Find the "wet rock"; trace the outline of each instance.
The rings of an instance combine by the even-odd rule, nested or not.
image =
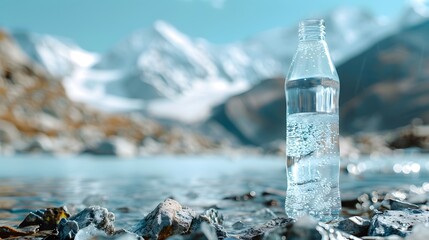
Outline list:
[[[239,222],[236,222],[232,225],[233,229],[238,230],[244,229],[246,225],[241,221],[237,221]]]
[[[369,236],[381,236],[398,235],[404,237],[411,233],[413,227],[418,224],[425,223],[429,223],[429,212],[421,210],[415,209],[406,209],[402,210],[388,210],[383,213],[376,214],[372,219],[369,231]]]
[[[192,223],[190,231],[192,232],[196,232],[200,231],[202,223],[203,224],[204,223],[208,224],[215,229],[215,232],[218,238],[223,238],[227,237],[227,234],[222,225],[224,220],[223,215],[219,213],[216,209],[211,208],[211,209],[206,210],[203,214],[201,214],[192,221]]]
[[[140,221],[134,229],[133,232],[141,236],[146,239],[165,239],[175,234],[184,234],[190,231],[192,222],[195,217],[195,213],[192,209],[181,206],[177,201],[171,199],[167,199],[161,203],[150,213],[146,217]]]
[[[224,220],[224,219],[223,215],[219,213],[216,209],[212,208],[211,208],[207,210],[201,215],[199,216],[205,216],[208,220],[209,218],[209,223],[214,224],[222,225]]]
[[[114,227],[115,215],[104,208],[97,206],[93,206],[86,208],[77,214],[69,218],[70,221],[76,221],[80,229],[85,228],[91,224],[92,224],[98,229],[103,231],[108,234],[114,234]]]
[[[89,240],[98,239],[102,238],[107,237],[107,234],[103,231],[96,227],[96,225],[92,224],[90,224],[84,228],[79,230],[76,235],[74,239],[77,240]]]
[[[23,231],[19,229],[16,229],[12,227],[6,226],[0,226],[0,239],[8,238],[13,237],[18,237],[31,235],[35,233],[34,231],[26,232],[28,231]]]
[[[366,236],[368,233],[370,222],[369,220],[358,216],[354,216],[347,219],[345,219],[335,224],[335,227],[340,230],[355,236],[361,237],[359,236]]]
[[[70,215],[65,207],[61,207],[59,208],[53,208],[41,209],[31,213],[27,215],[25,219],[20,223],[19,228],[23,228],[29,226],[39,226],[39,230],[43,231],[44,230],[52,230],[57,229],[58,224],[62,218],[68,218]]]
[[[419,209],[419,206],[418,206],[414,204],[398,200],[394,199],[386,199],[382,201],[381,205],[381,209],[392,210],[396,210],[413,209]]]
[[[203,222],[197,230],[188,235],[175,235],[171,237],[168,238],[168,240],[218,240],[218,237],[216,233],[216,229],[212,226],[205,222]]]
[[[228,200],[241,201],[245,201],[250,200],[256,197],[256,193],[255,191],[251,191],[242,195],[238,195],[230,196],[225,197],[224,200]]]
[[[64,219],[61,219],[61,220],[58,226],[58,236],[59,240],[70,240],[74,239],[79,230],[79,226],[77,222]]]
[[[294,221],[293,219],[289,218],[275,218],[261,225],[253,227],[244,231],[240,233],[240,238],[243,239],[262,239],[265,233],[269,232],[278,227],[282,228],[286,228],[291,226]]]
[[[318,222],[314,219],[310,217],[305,216],[297,220],[295,223],[284,226],[279,226],[266,232],[263,237],[264,240],[278,240],[282,239],[295,240],[307,240],[330,239],[359,239],[351,235],[335,229],[329,225],[324,223]],[[259,237],[255,239],[260,239]]]

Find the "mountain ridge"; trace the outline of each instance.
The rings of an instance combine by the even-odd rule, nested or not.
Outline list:
[[[263,79],[285,74],[298,42],[296,27],[281,28],[264,32],[244,40],[222,45],[212,44],[206,40],[192,38],[181,32],[168,23],[159,20],[151,28],[136,31],[113,47],[110,51],[102,55],[87,68],[75,67],[73,71],[67,73],[64,81],[68,94],[73,100],[86,103],[109,110],[121,110],[121,105],[125,111],[141,111],[158,118],[173,119],[190,123],[201,121],[208,118],[212,108],[231,96],[246,91]],[[385,33],[379,20],[364,10],[355,8],[339,8],[325,15],[328,32],[328,40],[333,42],[330,46],[335,60],[339,62],[343,61],[355,53],[350,50],[359,51]],[[185,116],[175,110],[184,106],[197,109],[193,111],[188,111]],[[97,97],[86,96],[92,92],[97,92]],[[38,61],[49,69],[49,63]],[[347,46],[339,44],[343,41]],[[354,48],[347,47],[354,44]],[[206,100],[204,96],[209,96]]]

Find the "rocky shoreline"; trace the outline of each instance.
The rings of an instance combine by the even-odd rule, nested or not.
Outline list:
[[[245,226],[241,221],[232,224],[232,229],[224,224],[229,220],[224,218],[220,210],[210,208],[198,213],[192,209],[182,205],[174,199],[168,198],[161,203],[132,227],[126,229],[120,228],[115,228],[115,214],[100,206],[93,206],[87,207],[74,214],[70,214],[66,207],[42,209],[29,213],[25,219],[17,226],[0,226],[0,239],[32,239],[61,240],[118,239],[155,239],[186,240],[205,239],[209,240],[224,239],[262,239],[266,240],[283,239],[364,239],[368,240],[389,239],[411,239],[416,240],[425,239],[429,234],[429,209],[425,203],[415,204],[391,198],[392,194],[377,195],[373,191],[373,196],[363,195],[354,200],[343,200],[344,211],[341,219],[327,223],[318,222],[309,216],[305,216],[296,220],[282,216],[273,215],[271,220],[251,226]],[[226,197],[225,200],[236,201],[251,201],[255,199],[255,192],[241,195]],[[350,216],[351,209],[356,213],[360,211],[360,216]],[[261,195],[278,194],[275,190]],[[279,206],[277,202],[271,206]]]

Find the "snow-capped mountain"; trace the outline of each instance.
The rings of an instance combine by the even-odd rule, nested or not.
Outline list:
[[[15,40],[27,54],[29,57],[43,66],[53,75],[57,77],[63,77],[71,74],[79,68],[89,68],[98,60],[99,56],[98,54],[85,51],[76,44],[65,38],[60,37],[19,31],[21,32],[11,32],[12,36]]]
[[[149,29],[136,31],[105,54],[100,56],[84,51],[71,42],[49,36],[18,34],[13,34],[18,42],[29,55],[54,75],[63,76],[68,95],[74,100],[86,102],[102,108],[117,110],[143,109],[148,113],[158,117],[178,119],[189,122],[200,120],[208,116],[212,107],[220,103],[230,96],[245,91],[262,79],[284,75],[288,68],[298,42],[297,27],[273,29],[242,41],[223,45],[212,44],[203,39],[195,39],[185,35],[166,22],[158,21]],[[339,8],[324,17],[327,27],[327,39],[335,62],[340,63],[369,46],[384,35],[390,29],[382,27],[383,23],[364,10],[352,8]]]
[[[106,93],[105,84],[109,80],[122,78],[122,76],[110,70],[102,71],[93,70],[92,66],[99,61],[101,55],[84,50],[72,41],[68,39],[56,36],[47,35],[18,31],[10,34],[30,58],[45,68],[52,75],[62,80],[67,92],[68,96],[73,100],[90,104],[108,111],[125,111],[141,109],[142,103],[139,101],[131,100],[127,98],[122,98],[112,95]]]

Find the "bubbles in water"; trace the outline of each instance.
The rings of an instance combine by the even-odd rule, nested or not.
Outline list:
[[[314,113],[298,113],[289,115],[287,119],[287,163],[288,185],[286,204],[286,211],[289,217],[296,218],[303,215],[310,214],[321,220],[330,220],[337,217],[341,208],[338,184],[339,170],[338,126],[338,114]]]

